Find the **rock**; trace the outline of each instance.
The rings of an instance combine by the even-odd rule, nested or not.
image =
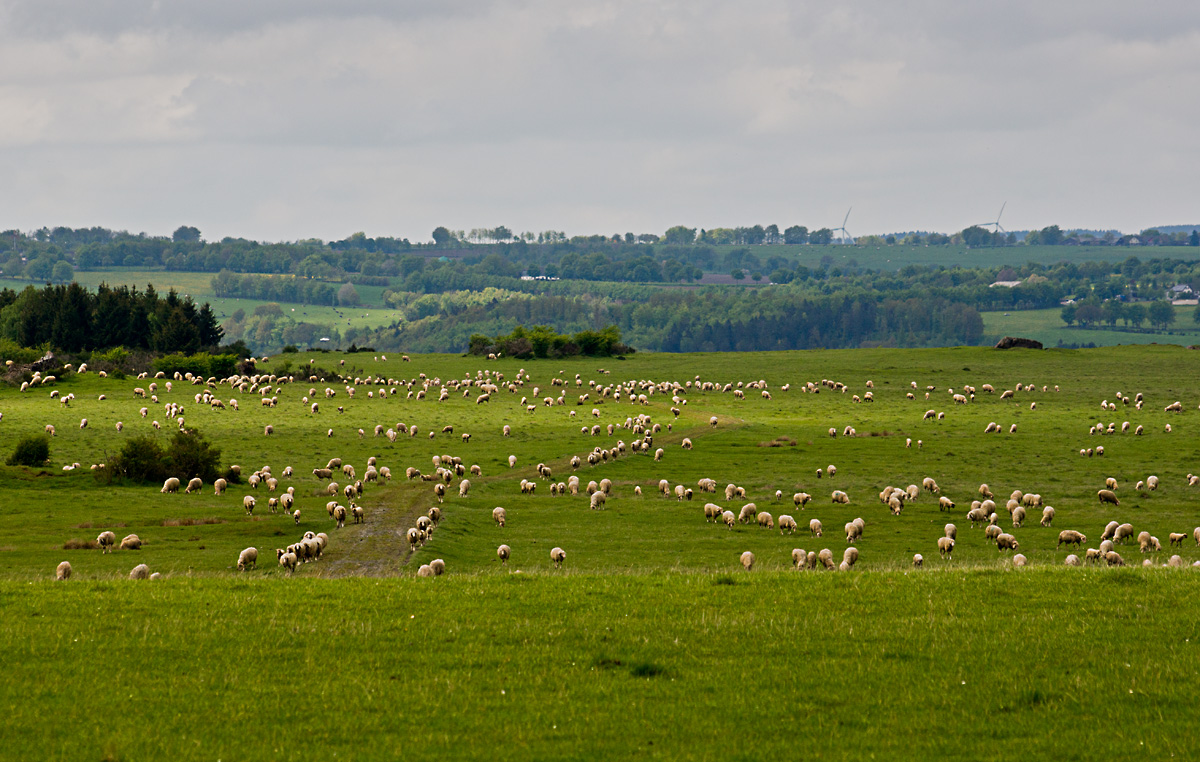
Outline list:
[[[1024,338],[1006,336],[995,345],[996,349],[1024,348],[1035,349],[1043,349],[1043,344],[1035,340]]]

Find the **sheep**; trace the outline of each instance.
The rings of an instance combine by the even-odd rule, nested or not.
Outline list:
[[[740,561],[744,569],[747,571],[751,570],[755,560],[754,554],[750,551],[744,551],[740,557]]]
[[[1098,549],[1090,548],[1085,551],[1085,560],[1090,563],[1097,562],[1103,559],[1104,552]]]
[[[236,566],[238,571],[244,571],[248,568],[256,568],[258,557],[258,550],[253,547],[249,547],[240,552]]]
[[[849,522],[844,525],[844,529],[846,536],[846,542],[849,544],[853,544],[860,536],[862,531],[859,525],[853,522]]]
[[[506,510],[502,507],[495,507],[492,512],[492,516],[494,520],[500,528],[504,528],[506,521]]]
[[[565,559],[565,551],[560,547],[556,547],[551,550],[550,555],[551,559],[554,563],[556,569],[560,568]]]
[[[417,572],[417,576],[425,578],[435,576],[434,572],[431,566],[427,564],[422,564],[419,568]]]
[[[836,466],[830,464],[826,469],[827,475],[831,478],[836,476],[837,470]]]
[[[63,581],[68,580],[72,573],[72,567],[69,561],[62,561],[56,568],[56,580]]]
[[[792,550],[792,559],[794,568],[799,570],[805,566],[807,561],[807,552],[803,549],[797,548]]]
[[[779,517],[778,523],[781,535],[786,531],[790,534],[794,532],[797,528],[797,524],[792,516],[784,514]]]
[[[952,560],[951,555],[955,546],[955,540],[947,536],[943,536],[937,540],[937,544],[941,557],[948,560]]]
[[[1112,540],[1116,543],[1122,543],[1123,541],[1134,535],[1134,530],[1131,524],[1126,523],[1118,526]]]
[[[1140,552],[1144,554],[1152,550],[1157,551],[1161,551],[1161,546],[1156,538],[1152,536],[1146,531],[1141,531],[1136,538],[1138,543]]]
[[[142,542],[136,534],[130,534],[123,538],[119,546],[120,550],[140,550],[142,546]]]
[[[759,526],[771,529],[775,529],[775,523],[771,514],[767,512],[761,512],[757,514],[756,519]]]
[[[811,535],[820,538],[823,532],[823,527],[821,521],[815,518],[810,520],[809,525]]]
[[[435,576],[439,576],[445,573],[445,563],[443,559],[434,559],[429,564],[432,571]]]
[[[1158,489],[1159,479],[1156,475],[1152,475],[1146,478],[1146,485],[1149,490],[1154,491]]]
[[[1040,523],[1042,527],[1051,527],[1055,514],[1055,509],[1048,505],[1043,511],[1041,521]]]
[[[793,502],[795,506],[799,507],[803,510],[804,506],[813,498],[808,493],[802,492],[798,492],[793,495]]]
[[[848,495],[844,491],[836,490],[831,493],[831,500],[833,503],[844,504],[849,504],[850,502]]]
[[[1111,539],[1114,535],[1120,523],[1116,521],[1110,521],[1106,526],[1101,538],[1102,541]]]
[[[940,493],[940,488],[932,477],[924,477],[922,484],[922,488],[926,490],[932,494],[936,494]]]
[[[346,515],[347,512],[345,506],[338,505],[334,507],[333,517],[336,523],[336,528],[340,529],[344,527]]]
[[[189,480],[188,484],[185,490],[185,494],[190,494],[194,492],[200,492],[203,486],[203,481],[197,477]]]
[[[1097,492],[1098,501],[1102,504],[1110,504],[1116,506],[1120,505],[1120,501],[1116,496],[1114,492],[1109,489],[1102,489]]]
[[[1026,517],[1026,511],[1024,507],[1018,506],[1012,511],[1012,522],[1014,528],[1020,528],[1022,525]]]
[[[859,558],[859,550],[855,547],[847,547],[843,555],[843,560],[839,567],[840,571],[850,571]]]
[[[999,551],[1010,550],[1019,550],[1020,546],[1019,543],[1013,535],[1005,533],[1001,533],[996,538],[997,547]]]
[[[1125,563],[1122,557],[1115,551],[1109,551],[1103,556],[1109,566],[1124,566]]]
[[[129,579],[134,580],[144,580],[150,578],[149,567],[145,564],[140,564],[132,569],[129,575]]]
[[[939,511],[948,511],[954,509],[956,505],[951,499],[945,496],[941,496],[939,499]]]
[[[1063,544],[1074,545],[1078,547],[1083,543],[1087,542],[1087,537],[1078,531],[1072,530],[1064,530],[1059,533],[1057,548],[1061,547]]]
[[[1177,545],[1181,547],[1184,541],[1187,537],[1187,533],[1173,533],[1168,534],[1169,544],[1173,546]]]
[[[1076,554],[1071,554],[1066,557],[1064,564],[1067,566],[1072,566],[1077,567],[1081,565],[1081,562],[1079,558]]]
[[[1100,553],[1103,554],[1115,549],[1115,543],[1110,539],[1101,542],[1099,548]]]
[[[503,544],[497,548],[497,555],[502,564],[506,565],[511,553],[510,546]]]
[[[1112,477],[1108,477],[1105,481],[1105,486],[1110,490],[1114,490],[1114,491],[1118,489],[1118,483],[1116,479]]]
[[[944,536],[956,540],[957,538],[957,530],[955,525],[951,523],[947,523],[944,527]]]
[[[818,555],[818,559],[827,570],[831,570],[837,568],[833,561],[833,557],[832,552],[828,549],[822,549]]]
[[[721,519],[730,531],[732,531],[736,522],[736,516],[732,511],[726,510],[721,515]]]
[[[1002,532],[998,525],[990,524],[985,529],[985,538],[989,541],[995,541]]]
[[[160,492],[164,494],[174,493],[178,491],[181,483],[179,479],[174,477],[172,477],[165,480],[164,484]]]
[[[1172,555],[1166,565],[1173,568],[1180,568],[1184,566],[1184,563],[1181,557],[1177,555]]]
[[[1015,567],[1023,567],[1027,565],[1027,561],[1026,557],[1022,554],[1018,553],[1012,557],[1012,562]]]
[[[115,534],[111,531],[104,531],[99,534],[97,538],[97,543],[102,551],[102,553],[107,553],[111,552],[113,547],[116,543],[116,539]]]

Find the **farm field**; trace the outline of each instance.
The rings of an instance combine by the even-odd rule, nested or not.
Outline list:
[[[1193,321],[1196,306],[1175,306],[1176,321],[1168,332],[1142,332],[1111,330],[1106,326],[1085,329],[1066,326],[1062,320],[1060,308],[1003,312],[982,312],[985,336],[992,338],[991,344],[1003,336],[1022,336],[1040,341],[1047,347],[1057,346],[1060,341],[1064,344],[1106,346],[1129,344],[1176,344],[1186,346],[1200,344],[1200,326]]]
[[[194,402],[202,387],[179,381],[68,375],[26,391],[0,386],[0,453],[7,457],[21,437],[55,427],[46,468],[0,466],[0,645],[13,665],[0,697],[10,718],[0,758],[304,758],[309,736],[344,757],[562,758],[764,758],[802,751],[824,757],[939,755],[999,759],[1017,748],[1040,759],[1089,757],[1083,738],[1101,735],[1123,753],[1184,754],[1196,732],[1196,604],[1200,489],[1186,478],[1200,469],[1200,352],[1163,345],[1034,351],[979,348],[666,355],[564,360],[308,353],[269,358],[258,372],[294,373],[311,358],[327,380],[269,384],[278,406],[263,407],[257,390],[213,389],[225,409]],[[232,483],[226,494],[161,494],[159,485],[103,484],[88,466],[111,462],[130,436],[169,437],[168,401],[245,476],[267,465],[279,479],[279,492]],[[364,485],[365,523],[335,528],[316,469],[338,456],[362,478],[372,455],[394,478]],[[1111,519],[1159,537],[1163,549],[1143,554],[1134,539],[1117,546],[1128,568],[1064,568],[1065,556],[1096,546]],[[983,482],[995,493],[999,526],[1016,537],[1029,565],[1020,569],[965,517]],[[866,524],[852,572],[793,571],[792,549],[847,551],[844,525],[859,516]],[[428,481],[405,479],[408,466],[432,474],[435,454],[481,467],[464,497],[455,476],[440,506]],[[641,438],[623,423],[641,414],[662,425],[649,451],[571,468],[570,458]],[[703,505],[795,516],[796,534],[739,522],[730,529],[704,520]],[[478,405],[474,385],[437,402],[440,383],[488,372],[514,382],[523,368],[530,378]],[[329,534],[325,554],[288,575],[274,555],[309,531]],[[952,511],[925,491],[894,516],[877,496],[886,486],[919,485],[935,478]],[[582,483],[611,479],[612,495],[601,510],[589,510],[587,494],[555,496],[549,487],[575,473]],[[1003,503],[1014,489],[1039,494],[1056,514],[1047,528],[1037,507],[1016,528]],[[142,538],[142,550],[65,550],[106,530]],[[631,381],[685,384],[676,394],[635,383],[646,404],[602,396],[595,387]],[[444,516],[428,542],[412,551],[404,535],[435,504]],[[293,486],[299,517],[269,511],[266,499]],[[697,379],[743,386],[745,397],[685,387]],[[658,495],[659,479],[695,490],[691,501]],[[938,556],[945,523],[958,526],[952,559]],[[164,576],[151,584],[125,578],[139,562]],[[238,552],[259,548],[258,568],[237,573]],[[1063,528],[1088,535],[1082,547],[1056,547]],[[1117,480],[1117,507],[1096,500],[1108,477]],[[444,558],[445,576],[419,579],[416,569]],[[373,432],[400,424],[418,432],[392,441]],[[54,582],[54,566],[66,559],[74,566],[70,582]],[[800,391],[825,379],[843,382],[848,390]],[[367,382],[367,376],[418,381],[412,388]],[[950,394],[975,385],[975,401],[956,405]],[[725,484],[743,486],[746,498],[725,499]],[[550,562],[555,545],[567,551],[563,569]],[[1111,423],[1118,433],[1092,436],[1090,427]],[[717,495],[699,491],[702,477],[717,481]],[[158,404],[133,396],[136,386],[158,395]],[[745,550],[757,558],[749,573],[738,562]],[[507,566],[496,558],[501,542],[512,548]],[[790,497],[801,490],[813,496],[802,509]],[[258,499],[253,516],[241,507],[246,494]],[[848,493],[849,505],[831,503],[834,489]],[[1189,568],[1161,568],[1176,553]],[[507,510],[503,529],[492,518],[497,505]],[[534,494],[521,494],[521,479],[538,483]],[[771,398],[745,385],[763,379]],[[1146,397],[1141,410],[1117,395]],[[1153,474],[1159,489],[1134,489]],[[68,408],[49,395],[76,395]]]

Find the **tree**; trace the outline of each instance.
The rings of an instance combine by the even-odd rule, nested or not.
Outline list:
[[[808,239],[809,243],[817,245],[826,245],[832,242],[833,236],[832,230],[825,228],[821,228],[821,229],[814,231],[810,234]]]
[[[1193,313],[1193,322],[1200,325],[1200,306],[1197,306],[1196,310]]]
[[[1200,234],[1197,230],[1193,229],[1188,239],[1190,246],[1195,247],[1200,246]]]
[[[739,281],[745,279],[745,272],[741,269],[736,268],[731,271],[731,275],[734,279]]]
[[[513,239],[513,232],[505,226],[501,225],[490,231],[491,238],[496,241],[507,241]]]
[[[206,441],[199,431],[195,430],[190,431],[178,430],[173,433],[166,452],[166,467],[167,473],[184,481],[198,476],[207,483],[211,483],[219,476],[217,468],[220,461],[221,451]]]
[[[1069,326],[1073,325],[1076,321],[1078,307],[1072,303],[1067,305],[1063,306],[1061,313],[1062,320]]]
[[[683,226],[674,226],[665,231],[663,238],[664,243],[670,245],[689,245],[695,242],[696,238],[696,229]]]
[[[344,306],[353,306],[360,304],[360,296],[352,283],[345,283],[338,291],[338,303]]]
[[[768,244],[775,244],[779,243],[780,237],[780,232],[778,226],[775,224],[770,224],[765,229],[765,237],[764,242]]]
[[[1116,299],[1110,299],[1102,305],[1103,320],[1110,326],[1115,326],[1118,321],[1124,316],[1124,304]]]
[[[1151,324],[1157,326],[1161,329],[1164,330],[1175,321],[1175,315],[1174,310],[1169,302],[1162,300],[1157,300],[1150,303],[1148,310],[1148,318]]]
[[[1140,327],[1147,319],[1147,312],[1145,307],[1141,304],[1137,303],[1126,305],[1124,311],[1123,318],[1127,326],[1131,325],[1136,328]]]
[[[22,438],[7,461],[8,465],[13,466],[20,465],[34,467],[43,466],[49,460],[49,438],[44,435],[30,435]]]
[[[52,276],[54,264],[48,257],[42,256],[34,259],[28,263],[25,269],[25,273],[26,277],[32,280],[43,281],[49,280]]]
[[[66,283],[71,282],[74,278],[74,269],[68,261],[61,260],[53,265],[51,276],[51,281],[58,283]]]
[[[1087,327],[1093,323],[1098,322],[1103,319],[1103,313],[1100,306],[1091,302],[1085,303],[1079,305],[1076,312],[1076,320],[1080,323],[1081,327]]]
[[[1038,242],[1042,245],[1054,246],[1062,243],[1064,236],[1058,225],[1054,225],[1043,228],[1039,231]]]
[[[806,226],[794,225],[787,228],[783,231],[783,236],[785,244],[803,244],[809,242],[809,232]]]
[[[199,242],[201,237],[201,232],[198,228],[191,226],[181,226],[174,231],[172,236],[172,240],[177,243],[184,242]]]
[[[438,226],[433,230],[432,235],[435,244],[440,246],[446,244],[450,241],[451,237],[450,231],[445,226]]]

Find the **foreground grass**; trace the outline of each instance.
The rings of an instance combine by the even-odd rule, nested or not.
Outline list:
[[[118,580],[59,583],[0,582],[0,647],[7,658],[0,703],[6,717],[2,759],[422,759],[833,758],[1094,759],[1097,742],[1117,756],[1188,756],[1200,725],[1193,708],[1199,684],[1195,601],[1200,575],[1164,570],[1028,569],[860,574],[776,573],[606,575],[484,574],[433,579],[252,580],[174,578],[140,585]]]

